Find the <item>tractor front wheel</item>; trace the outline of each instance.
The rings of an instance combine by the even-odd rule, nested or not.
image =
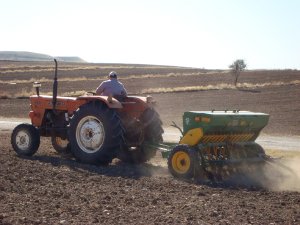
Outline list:
[[[40,143],[40,136],[38,131],[33,125],[23,123],[25,124],[21,124],[14,128],[14,129],[11,136],[11,143],[14,150],[18,155],[23,156],[31,156],[36,153],[39,147]]]
[[[195,177],[198,171],[199,163],[197,152],[193,149],[186,145],[177,145],[171,152],[168,158],[168,168],[170,172],[174,177],[181,178],[190,178]]]

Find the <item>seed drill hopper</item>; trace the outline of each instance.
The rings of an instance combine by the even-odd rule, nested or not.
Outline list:
[[[216,111],[195,111],[185,112],[183,116],[183,132],[175,123],[174,126],[180,129],[182,133],[182,137],[179,143],[170,151],[163,152],[163,156],[168,158],[168,168],[172,175],[179,178],[189,178],[197,176],[205,176],[210,179],[217,180],[221,180],[225,177],[245,169],[249,170],[252,166],[257,167],[265,162],[268,157],[261,146],[255,142],[261,130],[267,125],[269,118],[268,114],[245,111],[240,111],[236,110],[230,111]]]

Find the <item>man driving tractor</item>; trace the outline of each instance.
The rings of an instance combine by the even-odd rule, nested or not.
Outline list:
[[[100,84],[96,90],[96,94],[99,95],[106,96],[110,96],[110,95],[117,98],[119,97],[120,98],[125,97],[127,96],[127,92],[122,83],[118,81],[117,74],[116,72],[112,71],[111,71],[108,76],[109,80],[104,81]]]

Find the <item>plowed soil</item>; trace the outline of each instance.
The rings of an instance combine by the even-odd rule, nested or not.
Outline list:
[[[19,158],[12,149],[10,142],[11,130],[0,132],[0,224],[300,224],[299,169],[296,159],[292,159],[295,173],[290,181],[278,175],[281,171],[273,167],[264,174],[269,176],[258,182],[246,177],[221,183],[213,183],[206,180],[176,180],[168,173],[166,160],[158,153],[150,162],[140,165],[129,165],[115,160],[108,166],[97,166],[78,163],[70,156],[57,154],[52,147],[49,139],[43,138],[38,152],[33,157]],[[282,84],[259,87],[252,89],[218,89],[203,91],[158,94],[153,94],[158,103],[157,108],[166,126],[173,120],[180,124],[183,111],[234,108],[271,113],[270,124],[263,131],[268,134],[300,135],[299,98],[299,84],[286,84],[291,81],[300,80],[300,71],[246,72],[240,81],[250,83],[283,82]],[[150,88],[219,84],[232,82],[232,76],[216,72],[212,74],[169,77],[122,80],[129,91],[134,94]],[[2,81],[0,89],[8,97],[20,91],[22,85],[31,91],[31,83],[9,85],[5,80],[23,79],[27,80],[31,78],[52,76],[52,71],[46,72],[40,70],[46,67],[51,68],[51,64],[40,64],[1,62],[0,79]],[[203,72],[195,69],[162,67],[158,68],[136,66],[132,68],[106,64],[105,72],[113,69],[125,76],[148,74],[160,75]],[[99,69],[66,70],[63,75],[67,77],[73,76],[74,81],[59,83],[61,92],[67,92],[71,90],[94,90],[99,82],[91,81],[75,81],[76,76],[96,77]],[[29,99],[0,99],[0,116],[26,118],[29,110]],[[51,82],[45,82],[42,87],[51,90]],[[34,67],[38,72],[28,71]],[[65,68],[75,66],[66,64]]]
[[[125,164],[115,161],[107,167],[87,165],[78,163],[74,159],[57,155],[52,148],[48,140],[43,139],[38,153],[34,157],[26,158],[17,157],[11,148],[9,141],[9,134],[2,133],[0,137],[1,141],[0,174],[1,178],[0,189],[0,224],[300,224],[300,197],[299,192],[287,191],[272,191],[252,185],[238,184],[213,184],[209,182],[187,181],[176,180],[168,174],[165,161],[158,155],[148,163],[136,166]]]

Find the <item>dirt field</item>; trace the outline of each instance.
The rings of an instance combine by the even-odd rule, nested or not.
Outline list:
[[[100,82],[104,80],[109,71],[114,70],[120,74],[120,78],[131,95],[145,93],[141,95],[151,94],[157,102],[157,108],[163,120],[165,127],[174,121],[180,125],[183,112],[188,110],[237,109],[262,112],[271,114],[269,125],[262,131],[269,134],[300,135],[300,106],[300,71],[295,70],[261,71],[248,71],[242,74],[239,80],[241,88],[234,88],[233,83],[234,77],[226,71],[208,71],[201,69],[179,68],[174,67],[131,65],[85,64],[59,63],[59,70],[59,91],[59,95],[73,95],[77,92],[95,91]],[[6,62],[0,61],[0,103],[1,107],[0,116],[9,117],[18,117],[27,118],[29,109],[29,99],[4,99],[8,97],[23,97],[35,93],[32,87],[32,82],[38,80],[42,82],[41,94],[52,94],[53,63],[34,63]],[[185,92],[176,92],[178,87],[188,88],[192,86],[201,86],[201,91]],[[164,90],[169,92],[162,94]],[[161,93],[156,93],[160,89]]]
[[[116,160],[107,167],[80,164],[70,157],[56,155],[48,139],[42,139],[41,147],[36,155],[30,158],[18,158],[10,146],[10,131],[0,132],[1,153],[0,158],[0,224],[300,224],[300,183],[297,178],[287,179],[278,176],[279,171],[272,167],[266,172],[269,178],[257,183],[249,177],[225,183],[211,183],[207,181],[182,181],[174,179],[167,171],[166,162],[159,154],[148,163],[136,166],[121,163]],[[130,93],[135,94],[145,92],[150,89],[161,88],[174,88],[168,92],[152,94],[157,101],[157,108],[166,126],[173,120],[181,124],[181,114],[186,110],[237,109],[265,112],[271,115],[269,125],[263,130],[266,134],[289,135],[299,135],[300,110],[299,89],[300,72],[291,70],[277,71],[251,71],[241,75],[240,83],[243,84],[239,89],[231,88],[233,77],[225,71],[208,71],[195,69],[166,67],[86,64],[61,64],[60,79],[65,78],[70,79],[59,83],[59,93],[64,93],[81,90],[94,90],[109,70],[114,70],[119,72],[125,85]],[[0,116],[26,118],[29,110],[29,99],[10,98],[27,94],[32,91],[30,79],[44,78],[42,91],[51,92],[52,64],[46,63],[30,63],[0,62]],[[300,175],[299,166],[300,159],[291,154],[286,162],[293,168],[295,173]],[[202,91],[186,92],[175,92],[177,87],[188,87],[191,86],[203,86]],[[228,84],[225,89],[223,83]]]

